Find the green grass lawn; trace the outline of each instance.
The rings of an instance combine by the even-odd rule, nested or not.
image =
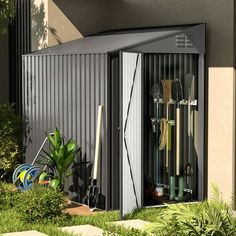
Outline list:
[[[30,230],[36,230],[51,236],[63,236],[70,235],[59,230],[58,227],[77,225],[88,224],[99,227],[107,231],[115,233],[119,235],[145,235],[145,233],[141,234],[141,232],[137,230],[129,230],[109,224],[109,222],[116,221],[120,219],[118,211],[112,211],[108,212],[100,213],[90,216],[66,216],[60,217],[52,221],[43,221],[39,223],[27,223],[20,220],[17,212],[13,209],[9,210],[4,210],[0,211],[0,233],[12,232]],[[160,209],[142,209],[144,210],[139,210],[126,218],[133,219],[137,218],[149,221],[155,221],[158,217],[159,212],[160,214]]]
[[[11,185],[3,184],[0,183],[0,234],[4,233],[21,231],[34,230],[44,233],[50,236],[65,236],[70,234],[60,231],[60,227],[67,226],[74,226],[88,224],[104,229],[105,235],[128,235],[137,236],[142,235],[146,236],[148,232],[142,232],[138,230],[128,229],[110,223],[121,219],[118,211],[102,212],[89,216],[71,216],[68,214],[62,214],[64,208],[61,208],[66,201],[65,196],[60,192],[52,188],[34,187],[27,191],[23,192],[14,192]],[[147,230],[154,235],[166,236],[173,235],[181,235],[185,236],[192,235],[204,235],[209,236],[213,235],[236,236],[236,219],[233,213],[231,206],[223,202],[219,190],[215,187],[213,190],[214,195],[212,199],[200,203],[174,204],[166,205],[166,207],[139,209],[126,217],[126,219],[141,219],[152,223]]]
[[[147,235],[137,230],[128,230],[124,228],[110,223],[111,222],[120,220],[120,215],[119,211],[102,212],[89,216],[71,216],[68,214],[55,218],[41,221],[37,222],[28,222],[22,219],[19,215],[19,206],[23,204],[25,205],[24,199],[31,199],[30,202],[35,201],[31,195],[24,194],[22,199],[21,195],[21,200],[17,200],[18,206],[15,202],[13,203],[14,207],[11,207],[10,203],[13,196],[17,196],[13,189],[15,189],[14,185],[0,181],[0,197],[3,199],[0,202],[4,207],[0,207],[0,234],[5,233],[23,231],[32,230],[36,230],[45,234],[53,236],[58,236],[71,235],[63,232],[58,228],[65,226],[72,226],[88,224],[104,229],[104,231],[115,233],[119,235]],[[148,221],[154,221],[158,218],[158,214],[162,211],[160,208],[156,209],[147,209],[139,210],[135,211],[132,215],[127,216],[127,219],[133,219],[137,218],[142,219]],[[1,190],[12,194],[8,195],[3,195],[5,194]],[[19,205],[19,201],[24,201],[20,204]]]

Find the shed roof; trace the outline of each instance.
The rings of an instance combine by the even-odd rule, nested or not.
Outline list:
[[[186,27],[159,28],[161,29],[155,30],[153,29],[149,31],[145,30],[137,31],[137,30],[129,32],[118,32],[108,35],[92,36],[79,39],[68,42],[42,50],[31,53],[32,54],[46,54],[55,55],[78,54],[101,53],[115,52],[122,50],[135,48],[139,45],[144,45],[144,44],[163,39],[180,33],[185,29],[190,27],[184,26]]]

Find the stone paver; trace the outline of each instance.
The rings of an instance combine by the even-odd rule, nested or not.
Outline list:
[[[83,236],[103,236],[103,230],[99,228],[89,225],[81,225],[77,226],[72,226],[66,227],[62,227],[61,230],[66,232],[75,234]]]
[[[117,225],[122,226],[126,228],[132,228],[140,230],[143,230],[145,227],[146,226],[150,224],[151,223],[143,220],[138,219],[135,219],[131,220],[127,220],[121,221],[111,222]]]
[[[32,231],[24,231],[18,232],[6,233],[2,235],[4,236],[47,236],[47,235],[34,230]]]

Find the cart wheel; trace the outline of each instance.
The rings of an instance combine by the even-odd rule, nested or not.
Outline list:
[[[24,176],[23,183],[24,189],[27,190],[30,188],[31,188],[32,185],[36,177],[38,177],[38,175],[42,172],[42,168],[37,166],[33,167],[30,167],[32,168],[28,169]]]
[[[27,170],[31,168],[33,166],[30,164],[23,164],[19,166],[18,166],[13,173],[12,178],[13,184],[15,184],[16,188],[22,191],[24,191],[25,190],[23,184],[24,175],[26,174]]]

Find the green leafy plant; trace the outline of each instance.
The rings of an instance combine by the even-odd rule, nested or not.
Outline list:
[[[0,210],[6,210],[11,209],[15,206],[16,206],[18,195],[19,197],[19,192],[17,192],[15,186],[12,184],[6,182],[2,182],[1,180],[0,185]]]
[[[62,215],[65,208],[65,200],[62,192],[50,187],[48,188],[40,186],[33,186],[30,190],[23,192],[21,192],[19,197],[18,199],[18,203],[16,209],[22,220],[29,222],[39,221],[47,219],[52,219],[56,217],[58,217]]]
[[[11,0],[0,0],[0,34],[4,34],[8,31],[7,30],[6,24],[7,22],[13,14],[14,10],[13,3]]]
[[[13,106],[8,104],[3,104],[5,105],[0,105],[0,170],[1,178],[5,177],[6,175],[14,170],[16,166],[22,159],[22,122],[19,116],[16,115]]]
[[[236,235],[236,221],[231,210],[230,206],[223,202],[218,188],[213,184],[213,197],[211,200],[205,201],[201,203],[191,204],[182,204],[168,205],[167,208],[160,217],[158,221],[150,225],[147,230],[151,233],[155,235],[170,236],[180,235],[209,236],[231,236]]]
[[[0,181],[0,193],[1,193],[5,191],[11,191],[12,192],[16,190],[16,188],[14,184],[5,182],[6,181]]]
[[[49,135],[47,135],[49,141],[51,145],[50,146],[49,152],[43,150],[44,154],[41,159],[37,162],[44,165],[46,165],[52,170],[53,170],[52,180],[50,182],[50,186],[63,190],[66,177],[67,177],[72,174],[68,172],[69,167],[70,167],[74,160],[76,156],[80,151],[81,149],[77,147],[77,145],[75,141],[70,139],[67,143],[65,143],[57,127],[54,130],[54,134],[53,136]],[[45,175],[44,172],[43,175]]]

